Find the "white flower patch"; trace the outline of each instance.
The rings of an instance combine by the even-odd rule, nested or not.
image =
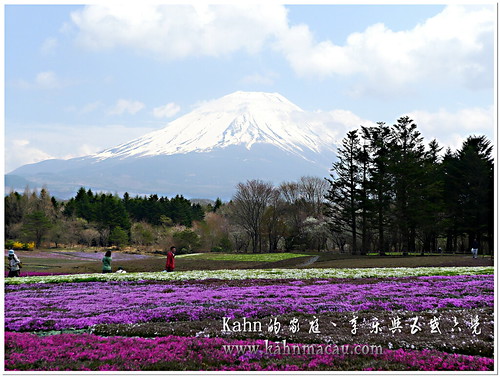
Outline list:
[[[196,271],[179,271],[167,273],[161,272],[145,272],[121,274],[100,274],[102,273],[43,276],[35,276],[11,278],[5,278],[5,284],[62,283],[97,281],[130,281],[153,280],[157,281],[186,280],[199,280],[214,279],[231,280],[254,279],[314,279],[337,278],[373,278],[396,277],[425,276],[494,274],[494,267],[421,267],[417,268],[354,268],[339,269],[335,268],[295,269],[225,270]]]

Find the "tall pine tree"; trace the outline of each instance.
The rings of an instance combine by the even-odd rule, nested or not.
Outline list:
[[[342,145],[338,150],[338,161],[333,164],[330,175],[331,179],[326,180],[331,184],[325,197],[327,208],[326,212],[333,232],[340,233],[346,232],[350,234],[351,241],[351,250],[354,255],[358,251],[357,240],[358,229],[357,218],[357,213],[360,207],[360,188],[362,181],[360,169],[358,165],[359,157],[361,151],[360,142],[357,129],[349,132],[346,137],[342,140]]]
[[[407,115],[398,119],[393,126],[390,138],[390,170],[394,180],[395,200],[395,217],[396,223],[399,229],[400,238],[399,247],[402,251],[404,255],[415,251],[416,232],[418,212],[420,203],[420,197],[418,192],[420,183],[423,175],[423,162],[424,150],[423,139],[417,129],[417,125]]]
[[[370,218],[376,233],[377,242],[376,248],[381,256],[385,255],[385,251],[389,250],[388,238],[386,236],[386,230],[389,225],[389,213],[393,197],[392,193],[393,189],[392,179],[390,175],[388,166],[389,162],[389,144],[390,128],[383,122],[377,122],[377,127],[362,127],[363,138],[368,141],[368,149],[371,156],[371,163],[369,171],[368,196],[370,200],[368,209]]]

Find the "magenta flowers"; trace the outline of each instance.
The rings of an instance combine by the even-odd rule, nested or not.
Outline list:
[[[212,279],[181,281],[124,281],[7,285],[5,296],[5,369],[10,370],[98,370],[102,371],[191,370],[299,371],[308,370],[469,370],[480,371],[493,369],[492,352],[492,320],[494,279],[492,275],[457,275],[394,278],[249,279],[239,280]],[[325,352],[337,341],[344,346],[377,345],[383,352],[369,354]],[[317,350],[310,353],[287,354],[268,350],[268,342],[286,342],[290,336],[290,345]],[[263,331],[240,333],[234,328],[243,319],[263,324]],[[282,332],[273,332],[269,327],[277,318],[282,320]],[[313,332],[315,318],[321,321],[322,334]],[[394,335],[390,329],[399,326],[404,330]],[[302,326],[295,333],[292,324]],[[54,334],[58,330],[68,333]],[[35,335],[27,332],[41,331]]]
[[[450,307],[462,308],[493,307],[493,277],[489,275],[470,276],[456,276],[376,279],[357,279],[356,284],[346,280],[296,281],[208,281],[167,283],[150,281],[138,282],[102,282],[55,284],[36,284],[7,286],[5,300],[6,329],[12,331],[28,331],[76,328],[84,328],[101,323],[135,323],[157,321],[220,319],[225,316],[233,318],[257,318],[294,312],[313,314],[332,312],[375,310],[391,311],[396,310],[419,311]]]
[[[265,353],[263,341],[237,341],[218,338],[204,338],[171,336],[151,339],[116,337],[105,338],[88,334],[65,334],[42,337],[30,334],[17,334],[6,332],[6,370],[99,370],[104,371],[131,370],[250,370],[326,370],[347,368],[353,365],[363,366],[364,370],[388,368],[394,370],[467,370],[484,371],[493,369],[493,360],[488,358],[459,355],[427,350],[418,351],[386,350],[380,355],[346,355],[342,354],[322,355],[313,354],[305,355],[273,355]],[[235,351],[228,351],[227,344],[260,347],[258,352],[239,353]]]

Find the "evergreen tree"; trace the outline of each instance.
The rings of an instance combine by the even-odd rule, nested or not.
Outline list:
[[[386,230],[389,225],[389,213],[393,197],[393,183],[392,178],[389,173],[389,147],[388,142],[390,134],[390,128],[383,122],[378,122],[376,127],[362,127],[363,138],[368,141],[368,148],[372,161],[369,171],[368,193],[369,201],[369,217],[373,222],[373,228],[375,228],[377,236],[377,249],[380,255],[385,255],[385,251],[389,249],[389,244],[386,235]]]
[[[109,243],[116,246],[120,248],[128,244],[129,238],[127,232],[119,226],[117,226],[110,232],[109,237]]]
[[[325,197],[327,204],[326,214],[329,218],[332,230],[337,233],[349,232],[351,236],[351,250],[354,255],[357,251],[357,213],[360,206],[359,196],[359,191],[362,180],[358,163],[358,159],[361,149],[357,130],[348,132],[346,137],[342,141],[342,145],[338,150],[338,161],[333,164],[330,175],[331,179],[326,179],[330,183],[330,187]]]
[[[442,149],[435,139],[429,143],[429,147],[424,156],[422,177],[418,185],[420,190],[420,198],[421,204],[417,207],[418,225],[423,243],[422,254],[426,251],[436,251],[438,247],[437,244],[437,239],[442,230],[444,210],[443,195],[444,180],[443,179],[443,167],[440,161],[439,153]]]
[[[458,200],[461,181],[459,176],[458,163],[458,157],[448,148],[443,158],[442,165],[443,193],[442,199],[444,204],[443,226],[446,238],[446,245],[445,250],[449,252],[457,250],[458,237],[459,233],[459,227],[460,209]]]
[[[25,215],[26,207],[26,201],[23,196],[16,192],[12,192],[4,198],[5,210],[5,234],[7,238],[11,238],[11,234],[10,230],[13,225],[18,224],[22,222]]]
[[[369,173],[371,161],[367,146],[365,144],[360,150],[357,159],[360,168],[361,182],[359,192],[359,201],[361,220],[361,244],[360,255],[366,255],[369,247],[369,234],[368,225],[370,211],[371,207],[368,194],[369,192]]]
[[[417,125],[407,115],[398,119],[396,124],[393,125],[392,131],[390,137],[390,157],[389,161],[391,174],[394,180],[395,200],[395,219],[399,230],[400,238],[400,248],[405,256],[409,252],[414,252],[416,248],[415,242],[416,238],[417,221],[419,205],[421,205],[419,193],[419,184],[422,180],[423,170],[422,166],[424,153],[423,139],[417,129]]]
[[[45,215],[43,211],[39,210],[26,215],[25,220],[23,227],[23,232],[25,233],[27,241],[34,240],[35,242],[35,247],[39,248],[44,238],[52,227],[52,223],[49,218]]]
[[[222,205],[223,204],[220,198],[218,197],[216,200],[212,211],[214,212],[218,212],[217,211]]]
[[[455,177],[458,194],[458,206],[460,209],[460,215],[459,230],[467,234],[468,238],[469,249],[474,238],[479,240],[483,235],[487,235],[489,248],[492,249],[493,235],[493,202],[492,204],[494,186],[493,179],[494,174],[492,152],[492,144],[483,136],[470,136],[463,144],[461,148],[457,153],[458,160],[456,166]],[[460,183],[456,180],[459,179]]]

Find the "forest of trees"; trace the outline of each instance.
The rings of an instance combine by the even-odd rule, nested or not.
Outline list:
[[[426,147],[415,123],[409,117],[402,117],[391,127],[379,122],[376,127],[363,127],[348,133],[338,151],[338,161],[333,164],[327,197],[327,214],[334,233],[343,234],[352,252],[363,254],[374,250],[382,253],[393,250],[405,253],[420,251],[437,251],[440,247],[446,251],[462,251],[469,249],[474,238],[481,242],[483,250],[492,251],[494,237],[494,173],[491,143],[483,136],[469,136],[460,149],[454,152],[449,149],[440,157],[441,148],[434,139]]]
[[[329,178],[304,176],[297,181],[284,182],[277,186],[257,179],[239,183],[230,202],[224,204],[219,198],[215,203],[202,206],[179,196],[170,199],[153,195],[146,197],[95,193],[82,187],[72,199],[60,202],[43,188],[39,193],[28,188],[21,194],[13,191],[5,197],[5,233],[7,241],[34,242],[36,247],[47,246],[131,246],[141,250],[165,250],[173,243],[181,250],[254,252],[304,250],[329,251],[357,254],[396,252],[406,253],[443,251],[452,252],[466,252],[474,238],[481,242],[481,252],[492,252],[494,235],[494,174],[491,142],[484,136],[469,136],[458,151],[443,150],[434,139],[425,145],[415,123],[407,117],[402,117],[391,127],[382,122],[373,127],[364,127],[348,132],[340,146]]]
[[[35,242],[36,247],[40,247],[42,241],[58,244],[81,244],[89,246],[106,246],[110,245],[123,246],[141,237],[146,240],[142,243],[153,244],[159,237],[154,238],[152,228],[156,225],[162,229],[175,228],[181,232],[192,225],[193,221],[201,221],[204,217],[204,209],[179,195],[171,199],[152,195],[145,197],[130,197],[126,192],[122,199],[116,195],[101,193],[95,193],[82,187],[70,201],[59,202],[44,189],[38,194],[27,189],[23,194],[12,192],[5,198],[5,233],[7,239]]]

